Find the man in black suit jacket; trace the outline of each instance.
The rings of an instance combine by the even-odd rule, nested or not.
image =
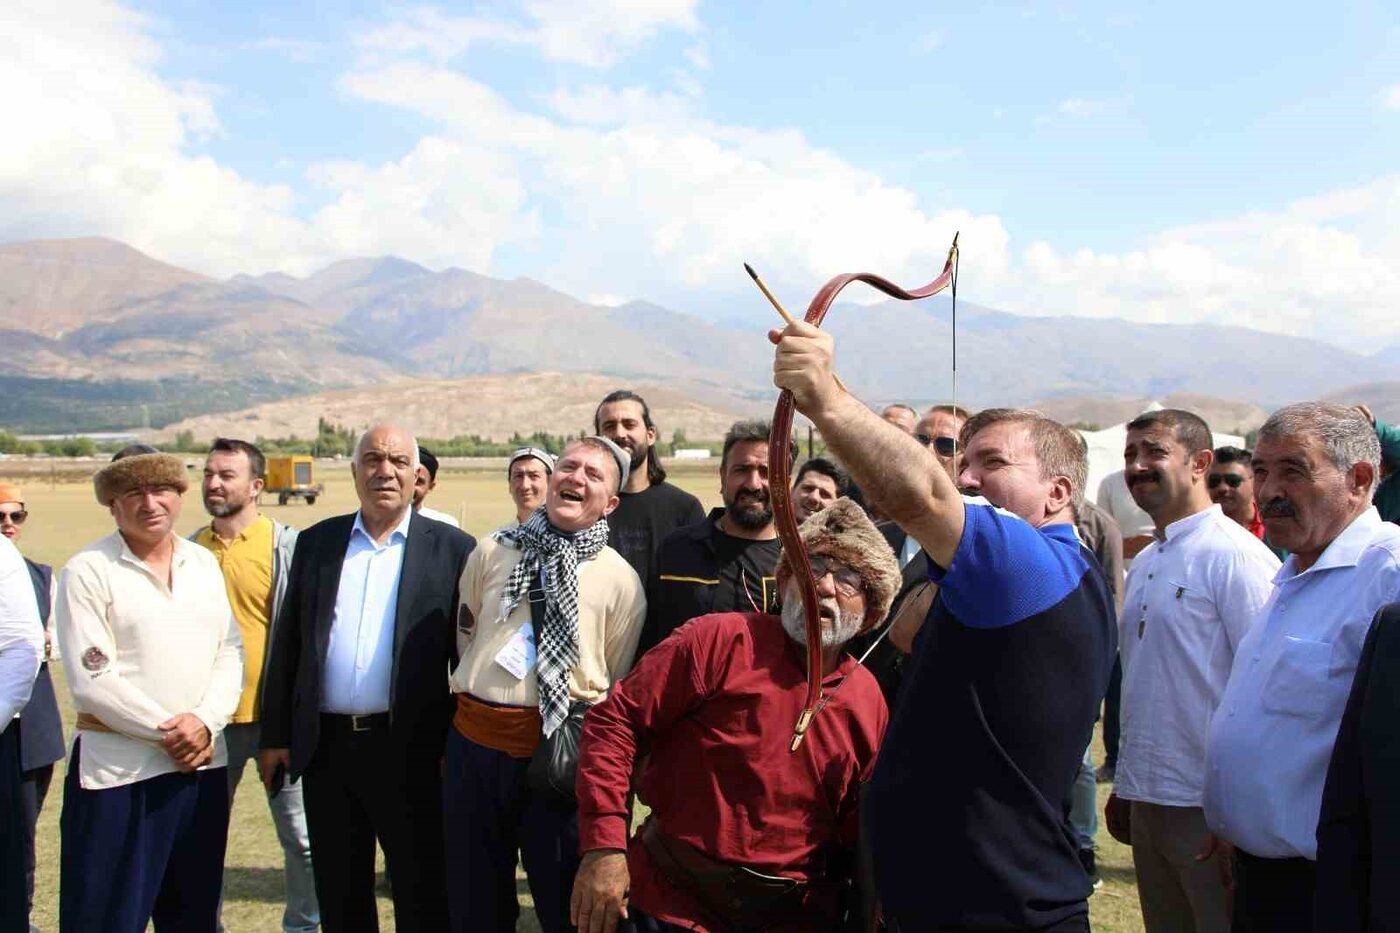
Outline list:
[[[51,783],[54,763],[66,755],[60,715],[48,665],[50,641],[46,636],[44,654],[28,701],[15,724],[18,734],[22,777],[20,791],[25,859],[25,873],[28,904],[32,909],[35,875],[35,835],[38,819]],[[22,492],[17,486],[0,482],[0,532],[18,546],[28,513]],[[52,604],[52,567],[24,558],[34,590],[41,626],[47,628]]]
[[[447,926],[443,860],[440,762],[453,707],[447,679],[452,653],[458,581],[475,539],[444,523],[414,517],[411,507],[417,461],[416,439],[400,428],[383,424],[367,431],[357,444],[352,470],[361,507],[358,513],[328,519],[301,533],[290,571],[289,591],[276,627],[264,684],[260,768],[271,793],[285,780],[306,779],[305,799],[323,929],[329,933],[378,929],[374,890],[375,839],[386,851],[398,930],[439,931]]]
[[[1400,890],[1394,883],[1395,866],[1400,863],[1400,603],[1393,603],[1379,610],[1363,647],[1330,762],[1317,831],[1317,878],[1314,899],[1314,928],[1332,933],[1379,933],[1400,930]]]

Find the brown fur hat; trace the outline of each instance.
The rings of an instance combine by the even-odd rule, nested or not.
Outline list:
[[[866,588],[867,618],[878,622],[886,616],[901,583],[901,572],[892,548],[861,507],[846,496],[837,499],[820,512],[811,515],[799,528],[800,536],[810,555],[825,555],[846,565],[860,574]],[[779,564],[787,565],[785,554]]]
[[[97,502],[108,507],[114,499],[134,489],[153,487],[173,487],[182,494],[188,490],[188,480],[183,462],[177,456],[161,453],[148,453],[122,457],[107,464],[95,474],[93,479]]]

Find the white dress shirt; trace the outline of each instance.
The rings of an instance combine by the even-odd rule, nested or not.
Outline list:
[[[422,506],[417,511],[421,517],[427,518],[447,524],[452,527],[460,529],[460,523],[453,515],[430,508],[426,506]]]
[[[1276,576],[1274,593],[1237,649],[1235,663],[1208,735],[1205,814],[1212,831],[1253,855],[1269,858],[1316,857],[1316,830],[1327,767],[1365,636],[1378,609],[1400,597],[1400,526],[1382,522],[1373,506],[1350,524],[1305,572],[1298,573],[1295,555],[1287,559]]]
[[[1166,526],[1164,539],[1149,544],[1135,559],[1128,573],[1124,608],[1119,617],[1119,646],[1123,675],[1120,713],[1121,733],[1114,792],[1121,798],[1166,806],[1201,807],[1204,792],[1206,743],[1209,723],[1229,677],[1237,647],[1271,593],[1280,562],[1261,541],[1214,506]]]
[[[32,580],[21,554],[9,539],[0,535],[0,730],[5,729],[28,701],[43,653],[43,632]]]
[[[110,732],[79,728],[81,786],[86,789],[114,788],[178,770],[161,745],[160,723],[188,711],[200,719],[214,736],[214,757],[208,768],[226,765],[223,729],[236,708],[243,687],[241,637],[228,600],[222,572],[214,555],[204,548],[176,535],[168,583],[134,554],[117,531],[75,554],[61,572],[56,603],[56,633],[62,652],[64,670],[77,712],[93,716]]]
[[[361,514],[357,513],[341,570],[328,646],[322,673],[321,712],[341,714],[369,714],[389,711],[397,598],[408,531],[413,512],[410,508],[382,545],[375,542],[364,527]]]

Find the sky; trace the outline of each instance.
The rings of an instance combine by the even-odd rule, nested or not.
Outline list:
[[[453,266],[505,279],[524,275],[591,302],[641,300],[728,321],[768,313],[741,268],[750,261],[794,312],[833,274],[867,270],[915,287],[938,273],[955,230],[961,232],[960,298],[1018,314],[1118,317],[1147,322],[1214,322],[1319,338],[1368,353],[1400,340],[1400,5],[1392,3],[977,3],[895,2],[719,3],[684,0],[534,0],[469,4],[10,0],[0,5],[0,241],[98,235],[117,238],[165,261],[220,277],[277,270],[304,276],[337,259],[394,254],[437,270]]]

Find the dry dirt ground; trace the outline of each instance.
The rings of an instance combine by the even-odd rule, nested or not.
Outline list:
[[[279,929],[283,894],[280,851],[269,816],[250,767],[234,804],[225,873],[224,925],[232,933],[270,933]],[[48,470],[22,476],[15,461],[0,461],[0,477],[23,481],[30,517],[21,544],[23,552],[33,559],[60,567],[77,549],[111,531],[110,516],[93,501],[90,483],[61,481],[62,471],[53,471],[59,481],[50,483]],[[489,468],[445,469],[429,504],[458,515],[466,529],[479,536],[504,523],[513,515],[502,468],[494,464]],[[1129,851],[1099,831],[1099,863],[1105,886],[1090,901],[1093,928],[1101,933],[1129,933],[1142,930]],[[58,884],[58,827],[63,779],[61,762],[39,826],[38,874],[34,922],[43,931],[57,930]],[[269,502],[265,510],[280,521],[303,528],[322,518],[353,510],[356,504],[346,468],[318,465],[319,479],[327,484],[327,494],[312,507],[296,502],[283,507]],[[719,504],[716,463],[679,464],[671,473],[677,484],[699,496],[707,508]],[[177,530],[188,534],[205,520],[196,488],[187,494]],[[381,928],[392,929],[392,907],[382,873],[378,887]],[[519,930],[537,931],[526,884],[520,880],[522,915]],[[65,718],[70,727],[72,717],[60,671],[57,676]],[[1108,788],[1100,786],[1101,807]]]

